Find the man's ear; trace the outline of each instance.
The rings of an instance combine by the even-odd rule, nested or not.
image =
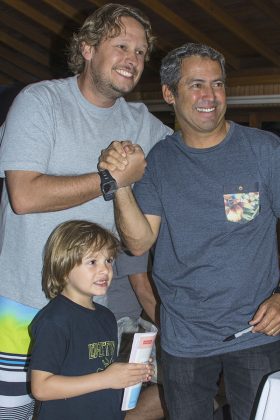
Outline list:
[[[89,45],[84,41],[81,43],[80,50],[85,60],[87,61],[91,60],[94,48],[94,47]]]
[[[167,85],[163,85],[162,88],[162,92],[164,100],[169,104],[174,104],[175,101],[174,96],[174,95],[170,89]]]

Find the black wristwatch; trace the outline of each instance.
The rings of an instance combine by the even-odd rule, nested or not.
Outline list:
[[[98,172],[101,179],[101,182],[100,187],[105,201],[109,201],[113,199],[118,188],[116,180],[113,178],[108,170],[101,170]]]

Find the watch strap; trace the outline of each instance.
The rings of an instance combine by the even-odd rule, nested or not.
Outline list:
[[[117,188],[117,184],[115,179],[112,176],[108,170],[99,170],[98,172],[101,179],[101,189],[103,196],[104,200],[107,201],[113,200],[115,196],[115,192]],[[114,190],[112,191],[108,190],[107,192],[106,188],[106,184],[107,185],[111,183],[114,184]]]

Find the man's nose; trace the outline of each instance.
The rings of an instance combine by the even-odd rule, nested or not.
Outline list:
[[[214,88],[210,85],[206,85],[205,87],[204,85],[203,92],[203,96],[207,98],[213,98],[215,97],[215,93]]]
[[[130,63],[128,64],[133,64],[133,65],[137,64],[138,60],[138,54],[135,52],[137,51],[129,50],[126,55],[126,60]]]

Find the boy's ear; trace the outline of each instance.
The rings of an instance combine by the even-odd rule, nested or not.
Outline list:
[[[162,87],[162,91],[163,97],[166,102],[171,105],[175,103],[174,95],[170,89],[167,85],[163,85]]]
[[[87,61],[91,60],[94,48],[94,47],[89,45],[84,41],[83,41],[80,46],[80,50],[85,60]]]

